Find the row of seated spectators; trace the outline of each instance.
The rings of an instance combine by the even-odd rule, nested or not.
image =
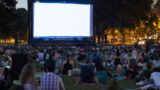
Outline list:
[[[41,90],[63,90],[65,89],[63,83],[63,82],[60,76],[63,75],[73,76],[74,77],[73,82],[75,84],[81,85],[85,84],[90,85],[105,85],[106,83],[107,77],[118,80],[131,80],[135,81],[136,85],[148,85],[140,88],[140,89],[155,88],[160,88],[160,71],[159,73],[160,65],[160,52],[159,48],[155,47],[145,48],[147,47],[141,46],[117,46],[95,47],[78,47],[72,46],[68,48],[55,46],[53,48],[52,46],[42,47],[20,46],[18,47],[10,46],[12,47],[2,47],[0,50],[0,80],[6,80],[7,77],[6,77],[4,72],[6,72],[5,67],[8,66],[12,65],[11,60],[12,62],[12,55],[13,53],[28,54],[29,56],[30,61],[33,61],[44,62],[44,70],[40,72],[44,72],[44,73],[41,77],[41,82],[40,86]],[[30,64],[29,64],[24,67],[20,76],[20,84],[24,86],[26,90],[36,90],[35,73],[34,66]],[[114,71],[112,72],[108,69],[113,69]],[[150,81],[153,80],[153,82]]]

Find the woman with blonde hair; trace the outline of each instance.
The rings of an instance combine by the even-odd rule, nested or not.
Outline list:
[[[26,65],[25,65],[20,75],[20,83],[24,88],[26,90],[36,90],[36,86],[35,75],[35,69],[32,64],[28,64]]]

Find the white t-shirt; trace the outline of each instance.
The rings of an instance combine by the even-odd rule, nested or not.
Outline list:
[[[160,87],[160,72],[153,72],[151,75],[150,79],[153,79],[156,86],[159,87]]]

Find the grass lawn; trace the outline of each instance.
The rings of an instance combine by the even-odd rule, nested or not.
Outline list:
[[[114,81],[110,79],[108,79],[106,85],[102,86],[84,86],[72,85],[72,82],[73,78],[72,77],[64,76],[62,77],[64,85],[66,89],[67,90],[105,90],[108,85]],[[128,80],[119,80],[121,81],[117,81],[121,88],[124,89],[130,88],[134,89],[139,87],[140,86],[136,86],[133,82],[134,81]]]
[[[66,76],[62,76],[63,82],[66,90],[105,90],[109,84],[113,82],[114,81],[109,78],[108,79],[106,84],[102,86],[81,86],[73,84],[72,85],[73,77]],[[134,89],[139,87],[141,86],[136,86],[134,82],[131,80],[122,80],[118,81],[117,79],[117,82],[122,89],[125,89],[129,88]],[[43,70],[43,65],[40,65],[39,62],[33,64],[36,66],[36,71],[39,72]],[[115,74],[115,70],[112,68],[107,68],[107,70],[113,74]]]

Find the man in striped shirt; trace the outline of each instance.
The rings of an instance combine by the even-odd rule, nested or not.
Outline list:
[[[49,61],[48,61],[44,64],[46,64],[46,72],[41,78],[41,90],[65,90],[62,79],[58,76],[59,75],[54,74],[55,68],[55,63],[53,63]]]

